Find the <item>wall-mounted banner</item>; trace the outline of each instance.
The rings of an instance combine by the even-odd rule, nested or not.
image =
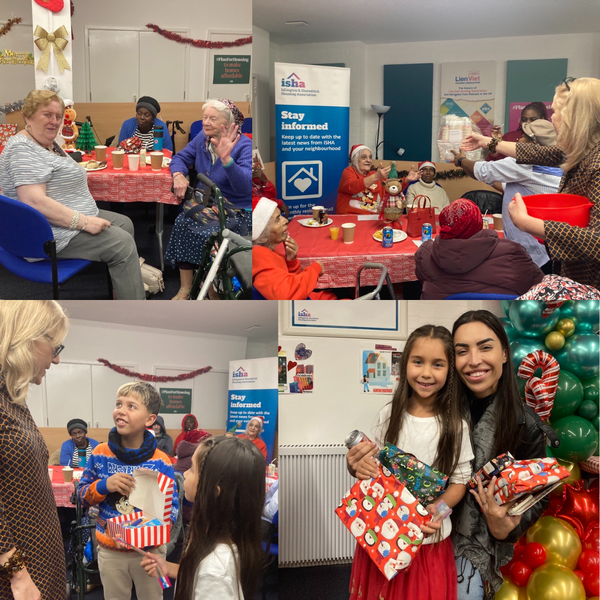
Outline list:
[[[188,414],[192,412],[192,389],[186,388],[159,388],[159,393],[163,402],[163,406],[160,410],[161,414]]]
[[[245,55],[227,56],[221,55],[214,55],[213,84],[248,84],[250,80],[250,69],[251,55]]]
[[[335,211],[340,176],[344,168],[348,166],[349,130],[350,69],[344,68],[282,63],[275,63],[275,84],[277,163],[277,188],[280,196],[289,207],[291,214],[308,214],[312,205],[321,205],[330,211]]]
[[[531,102],[509,102],[509,123],[503,128],[503,132],[516,131],[519,127],[522,110]],[[553,112],[552,107],[552,100],[543,102],[547,110],[549,120]]]
[[[481,61],[475,62],[442,63],[441,90],[441,115],[452,114],[463,117],[468,117],[477,125],[484,135],[489,135],[494,122],[496,65],[496,61]]]
[[[259,359],[230,361],[229,372],[229,391],[227,425],[227,430],[231,430],[238,422],[242,424],[234,430],[237,435],[241,435],[245,433],[248,421],[255,416],[264,417],[264,428],[260,436],[267,446],[267,462],[272,461],[277,421],[278,396],[277,357]]]

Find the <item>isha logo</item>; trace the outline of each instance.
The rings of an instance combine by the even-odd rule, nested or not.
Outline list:
[[[305,88],[305,83],[294,73],[286,78],[281,78],[281,85],[282,87]]]
[[[243,377],[248,377],[248,373],[241,367],[237,369],[237,370],[233,372],[232,377],[236,378]]]
[[[298,316],[301,317],[309,317],[311,316],[309,312],[305,309],[304,309],[298,313]]]

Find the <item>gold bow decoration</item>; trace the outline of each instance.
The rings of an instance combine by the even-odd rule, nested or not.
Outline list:
[[[47,73],[50,57],[50,48],[54,47],[54,52],[61,74],[66,70],[72,70],[62,52],[69,42],[67,38],[69,34],[65,26],[61,26],[53,32],[48,33],[45,29],[38,25],[34,32],[34,36],[40,38],[35,40],[35,44],[42,53],[36,69],[40,69]]]

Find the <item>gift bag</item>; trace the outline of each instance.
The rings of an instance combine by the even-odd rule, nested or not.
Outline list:
[[[412,207],[408,211],[408,219],[407,234],[411,237],[421,237],[423,224],[427,223],[431,224],[432,230],[432,234],[437,232],[436,231],[435,211],[428,196],[422,195],[418,195],[414,198]]]
[[[392,579],[398,571],[408,568],[421,546],[424,535],[419,526],[430,520],[431,516],[403,484],[399,482],[387,468],[381,465],[378,478],[358,481],[344,497],[335,512],[338,516],[388,580]]]
[[[405,452],[388,442],[381,451],[379,457],[380,462],[416,497],[419,502],[425,506],[431,503],[445,491],[449,477],[436,469],[418,460],[414,455]]]

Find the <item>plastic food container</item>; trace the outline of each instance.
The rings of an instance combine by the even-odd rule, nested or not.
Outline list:
[[[592,204],[586,197],[570,194],[556,194],[547,194],[523,196],[523,200],[527,208],[528,214],[533,217],[545,220],[549,220],[567,223],[572,226],[587,227],[589,222],[589,215]]]

